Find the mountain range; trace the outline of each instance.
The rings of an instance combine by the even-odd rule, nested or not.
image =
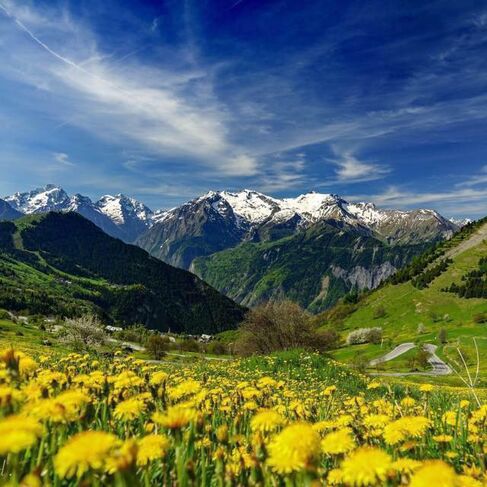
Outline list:
[[[2,200],[20,215],[25,214],[40,214],[53,211],[58,212],[77,212],[94,223],[108,234],[129,243],[134,241],[151,226],[154,214],[148,207],[136,200],[121,194],[115,196],[105,195],[94,203],[89,197],[78,194],[70,197],[60,186],[49,185],[22,193],[18,192]]]
[[[277,199],[249,189],[238,192],[212,191],[170,210],[154,212],[142,203],[121,194],[114,196],[106,195],[96,202],[79,194],[70,197],[61,187],[49,185],[32,191],[4,197],[4,205],[15,218],[22,214],[37,214],[52,211],[77,212],[94,223],[108,234],[129,243],[134,243],[164,262],[193,272],[223,293],[242,304],[252,306],[265,300],[286,297],[294,299],[310,311],[318,312],[334,304],[339,298],[352,289],[374,288],[433,243],[450,238],[464,223],[451,221],[432,209],[421,209],[408,211],[381,209],[369,202],[349,203],[337,195],[312,192],[293,198]]]

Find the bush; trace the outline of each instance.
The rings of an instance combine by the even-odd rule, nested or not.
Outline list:
[[[178,347],[180,351],[191,352],[200,352],[200,344],[194,339],[190,338],[187,338],[183,339],[179,342]]]
[[[373,319],[377,319],[384,318],[387,314],[386,309],[382,306],[378,306],[374,311],[373,315]]]
[[[150,332],[146,327],[140,324],[136,324],[114,333],[114,337],[119,340],[122,341],[132,342],[142,344],[146,341]]]
[[[146,349],[152,359],[156,360],[160,360],[165,356],[167,348],[168,348],[169,340],[167,337],[157,334],[153,334],[147,339],[146,344]]]
[[[349,333],[346,341],[347,345],[352,345],[368,343],[372,343],[376,344],[381,342],[382,338],[382,328],[378,327],[372,328],[361,328],[353,331]]]
[[[61,338],[62,341],[78,351],[88,351],[99,348],[105,344],[107,340],[107,336],[103,325],[95,315],[89,314],[76,318],[67,318],[64,323],[64,332]]]
[[[428,360],[431,355],[422,347],[418,347],[416,353],[408,360],[408,364],[411,369],[424,369],[428,368],[429,364]]]
[[[266,354],[282,350],[298,349],[317,350],[329,349],[327,341],[336,342],[336,337],[327,332],[317,333],[310,317],[299,305],[290,301],[282,301],[280,302],[271,302],[259,306],[249,311],[244,322],[240,328],[241,333],[235,345],[235,352],[242,355]]]
[[[0,309],[0,319],[3,320],[10,320],[11,318],[11,317],[8,311],[3,309]]]
[[[473,316],[473,322],[477,324],[482,324],[487,322],[487,314],[485,313],[479,313]]]
[[[335,349],[339,347],[341,339],[339,333],[333,328],[317,331],[315,334],[315,347],[312,346],[313,349],[320,352]]]
[[[438,339],[441,344],[446,344],[448,341],[447,330],[443,328],[442,328],[439,330]]]
[[[224,355],[230,353],[226,344],[218,340],[216,340],[211,342],[206,345],[206,353],[216,355]]]

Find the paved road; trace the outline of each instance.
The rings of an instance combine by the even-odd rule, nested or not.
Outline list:
[[[424,348],[430,355],[428,361],[432,367],[432,370],[427,372],[406,372],[402,373],[398,372],[396,373],[392,372],[388,373],[371,373],[371,375],[397,377],[414,375],[433,376],[437,376],[448,375],[452,373],[452,369],[442,360],[436,355],[437,346],[432,344],[425,344]],[[416,347],[415,343],[408,342],[399,345],[390,352],[379,358],[372,360],[369,364],[371,367],[387,361],[393,360],[411,349]]]
[[[430,357],[429,357],[428,361],[432,367],[432,375],[448,375],[452,373],[452,368],[448,365],[436,355],[437,346],[432,344],[425,344],[424,347],[425,350],[430,353]]]
[[[375,366],[381,363],[389,361],[394,359],[398,357],[416,346],[413,342],[404,343],[399,345],[389,352],[383,356],[373,360],[368,364],[371,366]]]

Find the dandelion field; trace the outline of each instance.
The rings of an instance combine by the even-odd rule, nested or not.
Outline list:
[[[35,486],[94,485],[136,486],[157,485],[231,486],[236,485],[276,486],[327,485],[358,486],[486,486],[487,406],[474,398],[446,392],[427,383],[419,387],[387,384],[371,380],[318,355],[297,353],[229,361],[197,361],[187,364],[164,363],[156,364],[120,355],[111,360],[76,354],[33,356],[7,349],[0,352],[0,482],[11,485]]]

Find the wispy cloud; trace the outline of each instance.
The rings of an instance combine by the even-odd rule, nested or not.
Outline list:
[[[331,162],[338,166],[335,173],[339,182],[353,183],[371,181],[383,178],[392,170],[384,165],[364,161],[357,158],[351,150],[341,151],[335,148],[335,153],[338,157],[335,159],[331,159]]]
[[[83,41],[77,43],[79,51],[69,44],[69,38],[65,38],[64,51],[73,50],[78,57],[84,52],[90,63],[76,62],[71,56],[63,54],[43,40],[21,21],[14,10],[0,3],[0,7],[12,22],[51,57],[32,56],[26,48],[24,53],[30,69],[19,74],[23,82],[34,84],[39,77],[29,75],[32,70],[43,73],[49,90],[74,98],[70,107],[75,114],[65,122],[96,132],[97,136],[112,136],[113,140],[131,140],[143,145],[146,149],[162,155],[189,154],[201,164],[211,166],[228,175],[250,175],[256,173],[256,160],[242,148],[227,141],[226,113],[214,95],[209,74],[205,69],[181,68],[170,76],[163,70],[135,63],[112,67],[104,55],[96,49],[90,32],[78,32],[78,38],[87,38],[91,53],[82,47]]]
[[[76,164],[70,160],[69,155],[65,153],[60,152],[58,153],[53,153],[53,157],[56,162],[62,166],[74,167]]]

